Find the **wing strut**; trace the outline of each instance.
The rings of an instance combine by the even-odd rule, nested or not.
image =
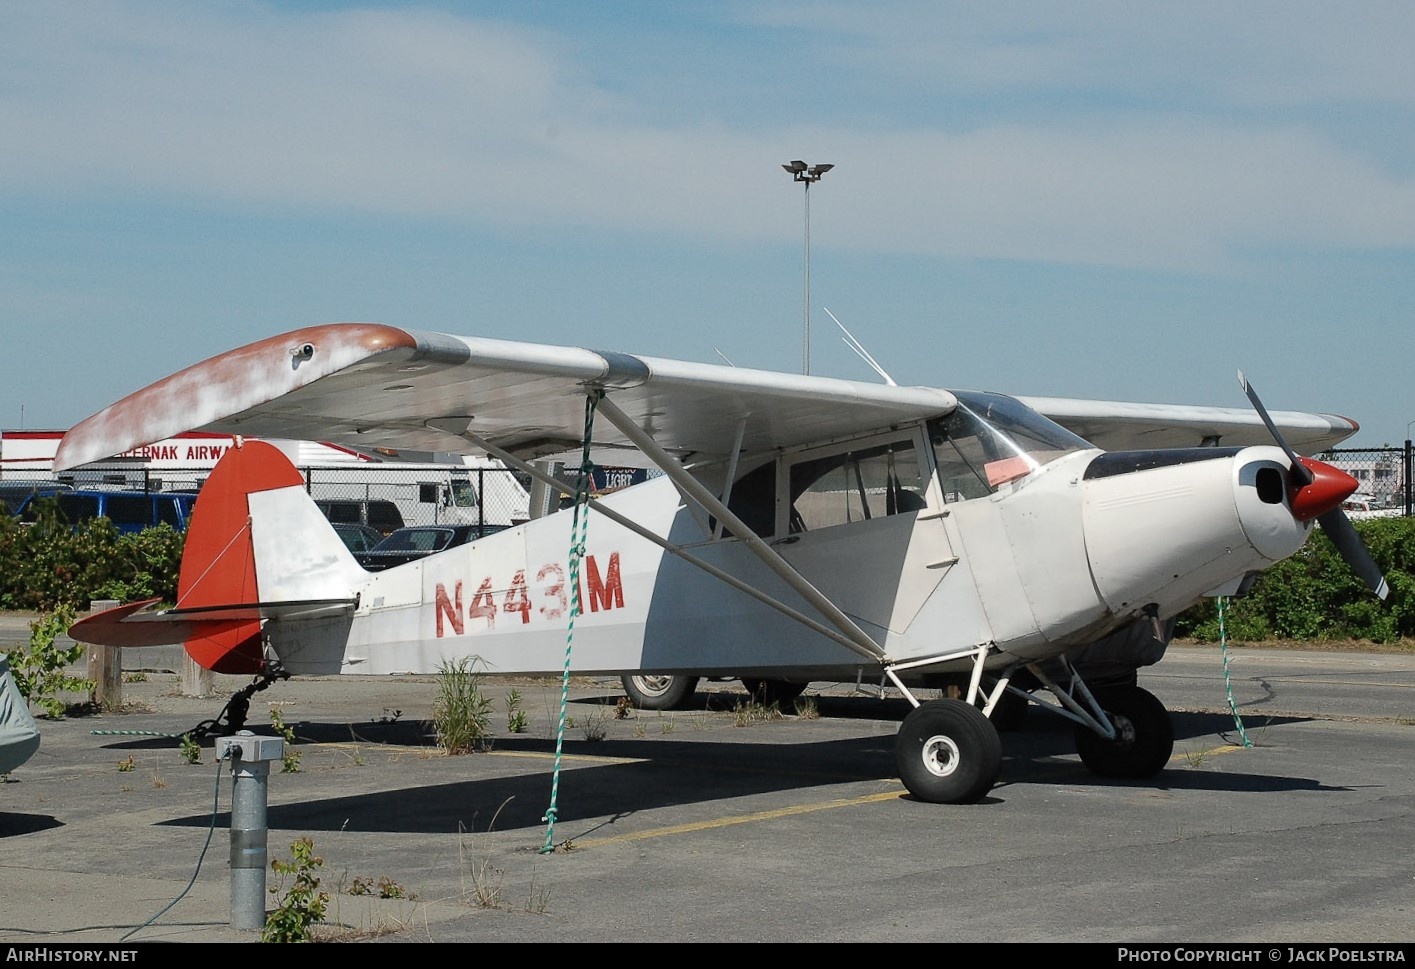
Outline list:
[[[826,596],[816,588],[732,512],[708,489],[631,419],[606,395],[600,400],[599,411],[670,478],[681,492],[722,522],[768,567],[804,598],[845,636],[874,660],[885,661],[885,651]]]

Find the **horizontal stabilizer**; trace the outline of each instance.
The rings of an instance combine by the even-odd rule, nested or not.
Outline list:
[[[100,645],[136,647],[183,643],[193,638],[210,636],[249,622],[270,619],[310,619],[353,614],[357,599],[312,600],[218,605],[155,611],[150,609],[161,600],[150,599],[120,606],[81,620],[70,628],[69,634],[75,641]]]

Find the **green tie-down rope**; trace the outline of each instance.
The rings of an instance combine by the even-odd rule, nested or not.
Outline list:
[[[1244,747],[1253,747],[1252,743],[1247,736],[1233,696],[1229,671],[1228,646],[1225,625],[1225,614],[1227,597],[1217,596],[1219,626],[1224,674],[1228,703],[1233,716]]]
[[[591,394],[586,397],[582,456],[571,527],[571,541],[568,558],[571,602],[567,632],[567,642],[562,680],[562,693],[553,772],[550,804],[543,819],[547,824],[545,841],[540,853],[554,852],[553,829],[557,814],[558,789],[571,671],[571,650],[573,642],[575,621],[581,609],[579,594],[579,563],[585,552],[587,537],[588,507],[593,469],[590,454],[594,416],[599,394]]]

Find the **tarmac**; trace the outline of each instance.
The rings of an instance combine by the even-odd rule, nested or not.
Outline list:
[[[813,684],[803,710],[774,720],[755,717],[739,684],[707,683],[693,709],[664,714],[627,709],[617,679],[485,679],[492,733],[482,751],[452,757],[440,751],[431,722],[439,687],[435,677],[321,677],[280,682],[252,698],[248,728],[275,737],[277,716],[297,738],[263,781],[234,777],[207,737],[194,752],[180,737],[219,714],[235,683],[224,680],[209,697],[183,695],[172,654],[125,651],[121,704],[114,710],[42,721],[40,752],[0,783],[0,942],[27,948],[260,942],[261,929],[248,923],[254,878],[257,914],[279,911],[290,882],[268,868],[231,867],[253,842],[231,831],[232,799],[263,792],[267,860],[291,861],[295,839],[308,838],[322,863],[312,871],[327,899],[316,939],[352,943],[476,942],[959,941],[1158,943],[1360,943],[1408,950],[1415,941],[1415,778],[1415,655],[1175,648],[1140,680],[1170,707],[1177,740],[1170,766],[1151,782],[1103,781],[1080,766],[1067,724],[1038,710],[1004,740],[1000,783],[980,804],[944,806],[912,800],[896,776],[892,743],[908,704],[869,685]],[[23,638],[23,617],[0,616],[0,645]]]

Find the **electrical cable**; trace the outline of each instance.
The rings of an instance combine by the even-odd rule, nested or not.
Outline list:
[[[185,888],[166,906],[147,920],[134,928],[120,938],[120,942],[125,941],[142,929],[150,925],[180,902],[192,888],[197,878],[213,836],[219,811],[219,796],[222,764],[225,758],[218,758],[216,765],[216,781],[213,797],[213,807],[206,839],[191,877]]]

